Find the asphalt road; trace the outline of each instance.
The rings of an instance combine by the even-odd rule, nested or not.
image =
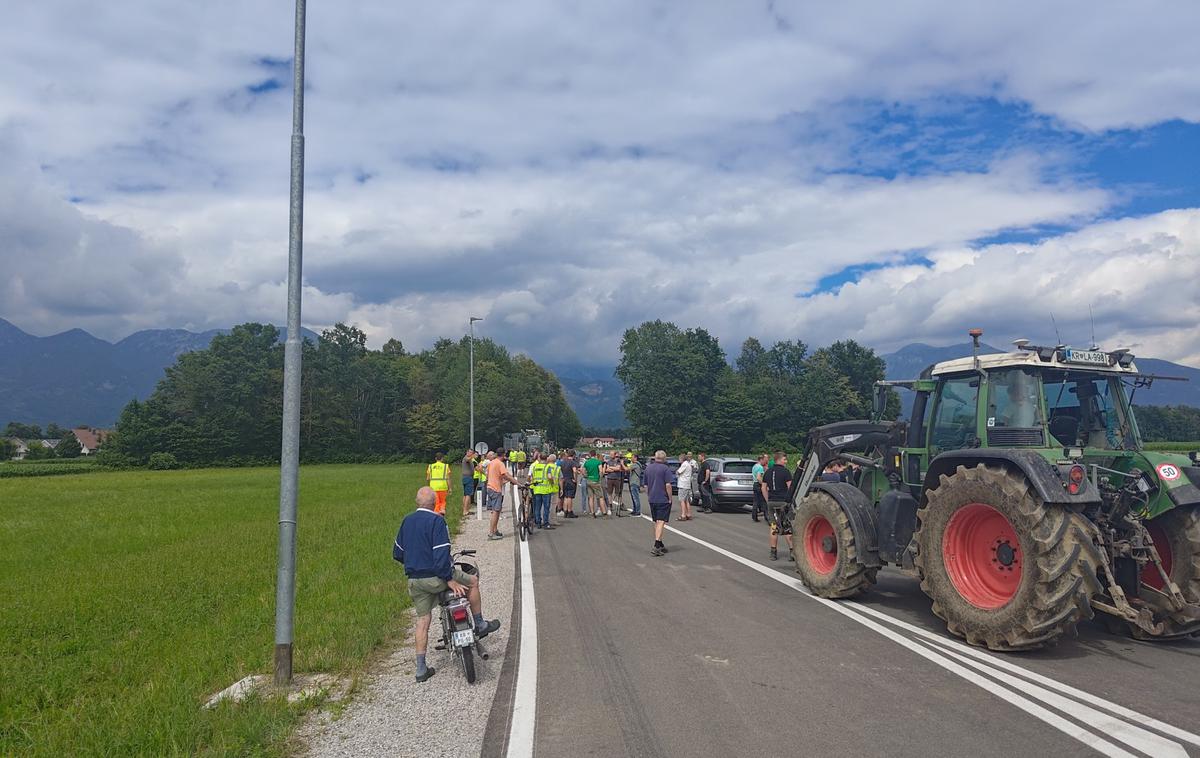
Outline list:
[[[945,632],[914,577],[885,569],[873,591],[856,601],[824,602],[801,591],[789,561],[767,561],[766,527],[743,513],[699,514],[667,535],[668,555],[651,557],[652,523],[633,517],[559,522],[556,531],[533,534],[528,544],[536,608],[536,713],[532,754],[539,756],[729,756],[880,755],[897,756],[1200,755],[1200,642],[1152,644],[1112,635],[1096,622],[1083,625],[1079,638],[1033,654],[995,655],[959,644]]]

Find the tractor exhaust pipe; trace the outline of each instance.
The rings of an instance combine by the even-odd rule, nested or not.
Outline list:
[[[979,356],[980,346],[980,339],[983,334],[983,330],[979,328],[971,328],[968,333],[972,340],[973,346],[974,369],[979,370],[980,368]]]

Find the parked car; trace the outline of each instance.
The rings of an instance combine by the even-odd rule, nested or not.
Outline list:
[[[713,493],[713,508],[719,510],[736,506],[738,508],[753,501],[753,478],[752,471],[755,461],[748,459],[715,459],[710,458],[709,462],[717,468],[710,476]]]

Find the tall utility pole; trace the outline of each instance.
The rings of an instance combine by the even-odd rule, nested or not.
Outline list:
[[[474,450],[475,444],[474,403],[474,371],[473,367],[474,341],[474,322],[484,320],[480,317],[469,316],[470,338],[469,344],[470,346],[470,392],[470,448]]]
[[[293,102],[293,132],[291,138],[291,164],[287,327],[285,350],[280,482],[279,533],[274,656],[274,684],[282,686],[291,683],[293,672],[293,632],[295,573],[302,346],[301,323],[304,151],[303,122],[305,21],[305,0],[295,0],[295,23]]]

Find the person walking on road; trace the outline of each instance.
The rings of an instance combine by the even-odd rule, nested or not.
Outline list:
[[[532,512],[534,526],[543,527],[542,513],[548,493],[546,485],[546,464],[540,451],[535,451],[532,455],[533,461],[529,469],[529,479],[532,496]]]
[[[605,486],[606,497],[608,501],[610,514],[615,511],[617,517],[623,517],[622,487],[625,473],[625,467],[619,454],[614,450],[604,468]]]
[[[604,505],[603,494],[601,482],[601,473],[602,463],[598,453],[594,449],[585,461],[583,466],[586,478],[588,512],[595,518],[602,513],[607,517],[607,509]]]
[[[435,461],[427,466],[426,477],[428,486],[434,491],[436,500],[435,512],[441,515],[445,515],[448,494],[450,489],[450,466],[445,461],[445,453],[439,451],[435,455]]]
[[[507,466],[507,457],[503,447],[501,449],[488,453],[488,459],[485,498],[485,508],[490,512],[490,521],[488,539],[492,540],[501,539],[504,535],[498,531],[498,526],[503,504],[503,485],[506,481],[516,485],[518,480],[509,473]]]
[[[654,541],[651,554],[657,557],[669,552],[662,539],[665,527],[669,520],[672,502],[671,470],[666,464],[666,453],[662,449],[655,452],[654,460],[645,467],[642,479],[646,488],[647,499],[654,524]]]
[[[692,521],[691,498],[695,475],[690,458],[690,453],[682,453],[680,457],[680,463],[676,471],[681,515],[679,521]]]
[[[640,496],[640,491],[643,481],[643,467],[637,455],[633,454],[630,458],[627,464],[627,468],[629,479],[629,489],[631,497],[632,507],[632,514],[635,518],[641,516],[642,512]]]
[[[794,560],[792,528],[790,516],[788,512],[790,504],[788,499],[792,476],[787,466],[787,455],[780,450],[774,454],[774,463],[764,476],[762,487],[764,497],[767,501],[770,527],[769,545],[770,549],[769,556],[772,561],[777,560],[778,537],[782,533],[788,545],[790,560]]]
[[[768,520],[767,502],[764,496],[762,486],[768,464],[769,456],[764,453],[759,455],[752,469],[753,487],[752,520],[758,523],[760,510],[764,521]]]
[[[565,452],[565,457],[560,460],[561,466],[560,490],[559,494],[564,518],[572,519],[577,517],[573,509],[574,500],[576,493],[576,485],[578,478],[578,464],[575,458],[575,452],[572,448]]]
[[[482,614],[482,602],[478,577],[469,575],[453,566],[449,531],[444,518],[433,510],[436,503],[436,492],[428,486],[419,489],[416,495],[417,509],[404,518],[397,533],[392,557],[403,564],[408,581],[408,590],[417,618],[415,628],[416,682],[425,682],[437,672],[425,662],[433,608],[437,605],[439,594],[448,589],[458,596],[467,595],[471,607],[476,636],[482,639],[501,627],[499,620],[485,620]]]
[[[476,490],[475,467],[475,460],[476,454],[474,450],[468,450],[464,456],[461,463],[461,480],[463,493],[462,512],[462,519],[468,518],[472,499]]]
[[[554,497],[558,495],[561,489],[561,471],[556,454],[550,453],[546,460],[546,493],[544,503],[543,529],[556,529],[551,517],[551,506]]]
[[[705,452],[699,453],[699,472],[698,476],[699,484],[701,506],[704,513],[712,513],[713,509],[713,494],[711,478],[712,476],[712,465],[708,460]]]

